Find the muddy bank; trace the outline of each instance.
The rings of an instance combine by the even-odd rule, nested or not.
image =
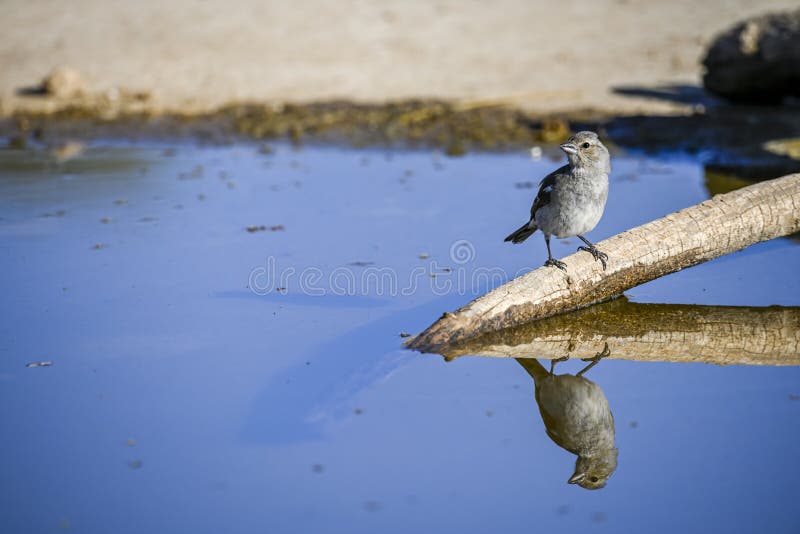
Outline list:
[[[191,114],[160,114],[140,108],[135,97],[131,102],[97,100],[68,104],[49,112],[18,112],[0,121],[0,134],[12,148],[49,146],[71,140],[115,139],[134,140],[189,140],[202,143],[223,144],[245,141],[267,142],[275,140],[289,140],[294,143],[334,143],[357,147],[377,146],[439,149],[453,157],[472,151],[518,150],[538,146],[547,154],[574,131],[589,129],[598,131],[618,150],[639,151],[650,155],[669,154],[697,158],[714,171],[756,180],[767,179],[799,170],[800,107],[750,107],[721,104],[706,106],[698,104],[694,113],[686,115],[664,115],[613,116],[591,110],[545,115],[489,103],[468,105],[438,100],[413,100],[384,104],[360,104],[343,101],[281,106],[252,104],[230,105],[209,113]]]

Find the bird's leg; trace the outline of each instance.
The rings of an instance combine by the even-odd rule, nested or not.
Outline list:
[[[555,364],[569,360],[569,355],[558,358],[552,359],[551,360],[550,370],[549,372],[550,376],[554,376],[554,370]]]
[[[576,236],[583,241],[589,247],[579,246],[578,250],[586,251],[592,254],[595,260],[601,262],[604,272],[607,266],[608,255],[604,253],[597,249],[595,245],[581,235]]]
[[[593,357],[589,358],[582,358],[581,360],[585,362],[592,362],[579,372],[578,372],[576,376],[581,376],[598,363],[601,359],[606,357],[610,355],[610,351],[607,342],[606,342],[602,351],[598,353]]]
[[[558,268],[566,272],[566,264],[560,261],[553,258],[550,247],[550,236],[545,234],[544,238],[546,243],[548,254],[548,260],[544,264],[544,266],[553,266]]]

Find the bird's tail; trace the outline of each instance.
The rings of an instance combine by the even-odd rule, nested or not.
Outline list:
[[[549,373],[536,358],[516,358],[517,362],[524,368],[537,384],[543,379],[549,375]]]
[[[524,241],[537,230],[537,226],[530,226],[530,223],[527,223],[508,236],[503,240],[506,242],[510,241],[515,244],[520,243]]]

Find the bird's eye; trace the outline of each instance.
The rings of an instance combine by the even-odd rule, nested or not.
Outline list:
[[[589,148],[590,144],[591,143],[585,142],[580,146],[585,149]]]
[[[598,477],[592,476],[591,478],[590,476],[590,481],[594,483],[596,483],[598,481]],[[588,146],[588,143],[587,144]]]

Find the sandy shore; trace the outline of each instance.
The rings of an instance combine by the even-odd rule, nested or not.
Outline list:
[[[200,110],[238,101],[316,101],[342,98],[376,102],[414,97],[439,97],[460,100],[496,99],[543,113],[589,108],[616,113],[685,111],[685,105],[661,98],[646,98],[617,93],[618,88],[651,89],[664,84],[697,85],[701,75],[698,62],[708,41],[719,31],[747,15],[796,6],[796,0],[671,1],[613,0],[541,2],[513,0],[486,2],[452,0],[388,2],[302,0],[293,2],[240,1],[233,4],[219,0],[166,2],[150,0],[126,3],[89,0],[32,2],[17,0],[5,2],[0,24],[0,93],[4,112],[41,104],[41,98],[17,96],[18,89],[35,84],[56,65],[70,65],[82,73],[93,91],[106,91],[114,87],[152,93],[152,105],[166,110]]]

